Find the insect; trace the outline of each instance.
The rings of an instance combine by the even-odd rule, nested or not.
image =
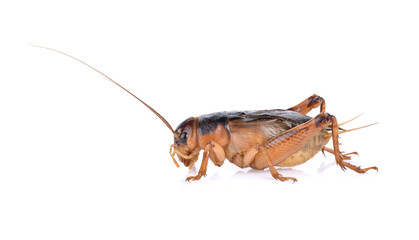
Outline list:
[[[285,110],[278,109],[253,111],[239,111],[219,112],[186,119],[174,130],[165,118],[146,103],[119,84],[98,70],[84,62],[66,53],[47,47],[32,45],[38,47],[57,52],[76,60],[97,72],[127,92],[138,100],[162,120],[172,133],[174,137],[174,143],[170,147],[169,153],[175,165],[179,168],[179,164],[175,157],[177,156],[180,162],[191,169],[198,160],[200,153],[203,149],[202,163],[196,176],[187,177],[186,181],[197,180],[206,175],[208,162],[210,160],[217,166],[222,166],[226,159],[241,168],[251,168],[261,170],[268,168],[273,178],[282,181],[298,181],[293,177],[285,177],[278,173],[275,166],[284,167],[292,167],[306,162],[319,152],[328,152],[334,155],[337,163],[343,170],[350,169],[358,173],[364,173],[373,169],[378,171],[377,167],[360,168],[346,161],[351,159],[351,155],[357,155],[356,151],[345,154],[340,151],[338,136],[341,134],[373,125],[373,124],[349,130],[345,130],[339,127],[355,119],[338,124],[336,117],[326,112],[326,104],[323,98],[314,94],[298,104]],[[320,107],[320,113],[313,118],[306,115],[310,110]],[[325,147],[332,138],[333,148]]]

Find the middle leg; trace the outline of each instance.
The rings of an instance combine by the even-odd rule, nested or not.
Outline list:
[[[351,156],[349,155],[360,155],[356,152],[352,152],[350,153],[342,154],[343,160],[351,160]],[[321,149],[324,155],[325,152],[328,152],[332,154],[335,154],[334,150],[330,148],[326,147],[324,147]]]
[[[297,181],[297,179],[293,177],[284,177],[280,174],[277,171],[274,167],[274,166],[270,157],[265,148],[260,146],[261,145],[257,145],[256,148],[258,151],[262,153],[267,163],[272,176],[276,179],[281,181],[285,181],[289,180],[293,181],[293,183]]]

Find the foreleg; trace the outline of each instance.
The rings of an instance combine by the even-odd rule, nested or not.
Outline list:
[[[186,181],[194,180],[192,181],[199,180],[203,175],[205,178],[206,174],[208,162],[208,159],[211,158],[215,165],[220,166],[224,163],[225,155],[224,151],[220,145],[213,141],[210,141],[206,146],[204,150],[203,157],[203,159],[199,170],[197,175],[186,178]]]

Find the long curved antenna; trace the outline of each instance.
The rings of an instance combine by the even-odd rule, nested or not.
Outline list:
[[[166,119],[162,116],[155,110],[139,98],[125,88],[109,77],[100,71],[86,63],[79,59],[72,56],[68,54],[55,49],[50,48],[42,46],[36,45],[29,43],[28,44],[32,46],[49,50],[62,54],[75,60],[81,63],[95,71],[103,76],[121,88],[134,97],[142,103],[158,117],[162,120],[171,131],[174,135],[176,133]]]

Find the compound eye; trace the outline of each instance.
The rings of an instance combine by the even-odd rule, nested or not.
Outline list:
[[[183,144],[186,144],[187,138],[187,133],[186,132],[182,132],[179,137],[179,141]]]

